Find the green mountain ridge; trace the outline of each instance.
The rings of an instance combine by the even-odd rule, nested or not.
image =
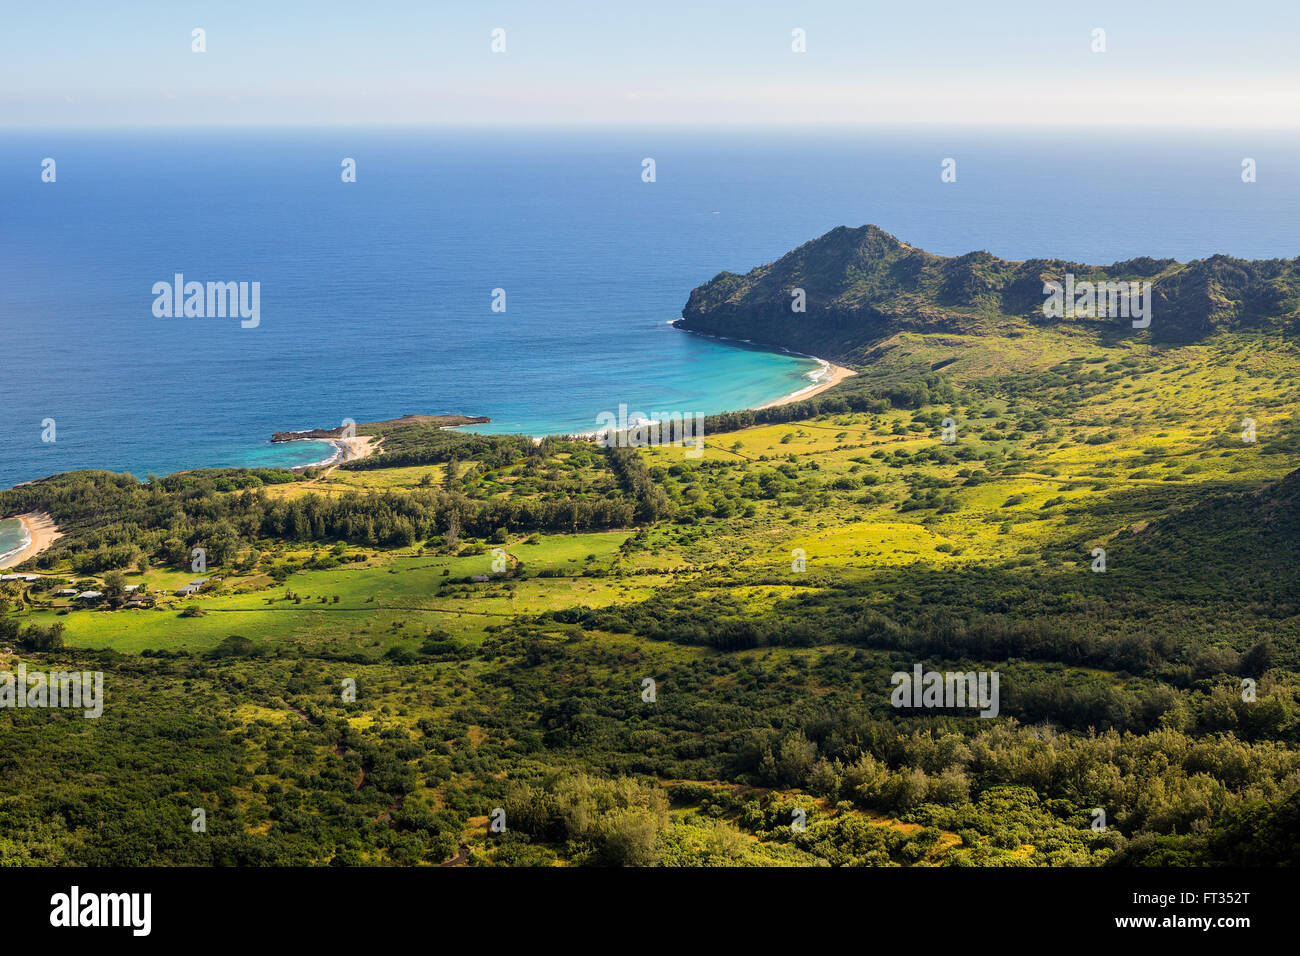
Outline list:
[[[1300,258],[1249,261],[1221,255],[1190,262],[1140,257],[1101,267],[1055,259],[1005,260],[983,250],[949,258],[914,247],[871,224],[856,228],[839,227],[744,275],[725,271],[692,291],[677,326],[685,330],[788,348],[847,362],[861,361],[869,347],[898,332],[976,333],[988,329],[1081,324],[1102,334],[1125,334],[1158,343],[1188,343],[1227,330],[1294,331],[1300,321]],[[1077,281],[1151,281],[1152,323],[1148,330],[1133,329],[1128,318],[1046,318],[1043,313],[1045,281],[1064,282],[1068,273]],[[805,290],[806,312],[792,310],[793,290]]]

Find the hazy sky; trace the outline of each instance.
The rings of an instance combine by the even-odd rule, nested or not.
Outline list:
[[[445,123],[461,125],[567,124],[1034,123],[1052,124],[1300,127],[1300,0],[1236,3],[1158,0],[1066,2],[1055,0],[830,0],[819,2],[624,0],[497,2],[490,0],[253,0],[128,0],[6,0],[0,4],[0,126],[239,125]],[[206,53],[191,52],[193,28],[206,30]],[[791,52],[792,30],[806,30],[806,53]],[[506,52],[491,52],[492,29],[505,29]],[[1091,52],[1095,28],[1105,30],[1105,53]]]

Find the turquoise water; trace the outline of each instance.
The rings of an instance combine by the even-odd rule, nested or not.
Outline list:
[[[4,559],[12,552],[23,546],[26,539],[25,530],[21,522],[16,519],[5,519],[0,521],[0,560]]]
[[[208,466],[308,464],[329,455],[325,445],[270,445],[271,433],[385,419],[409,413],[489,415],[492,428],[533,434],[589,430],[605,410],[711,412],[761,404],[803,387],[808,360],[738,348],[671,329],[693,288],[725,270],[744,273],[841,224],[875,223],[909,243],[946,256],[983,248],[1006,258],[1054,257],[1102,264],[1135,256],[1289,258],[1300,253],[1293,228],[1300,211],[1300,143],[1290,134],[1163,134],[984,130],[757,133],[713,131],[191,130],[147,132],[7,131],[0,149],[0,487],[76,468],[107,468],[142,475]],[[155,318],[153,285],[178,273],[193,281],[260,282],[260,324],[244,330],[237,319]],[[942,185],[937,164],[945,156],[961,157],[960,181]],[[1242,155],[1271,172],[1247,187],[1239,178]],[[39,158],[57,158],[57,183],[40,182]],[[357,159],[358,182],[340,182],[340,157]],[[659,163],[656,183],[640,180],[646,155]],[[496,288],[507,291],[507,311],[490,308]],[[42,441],[45,420],[57,423],[56,441]]]
[[[323,441],[300,441],[275,443],[269,442],[253,443],[243,439],[234,439],[227,453],[216,453],[203,467],[289,468],[324,462],[332,458],[337,450],[331,443]]]
[[[685,415],[698,413],[709,414],[758,406],[811,386],[823,365],[808,357],[756,349],[745,345],[682,332],[666,324],[645,337],[653,347],[649,352],[602,363],[599,368],[575,370],[612,402],[602,407],[589,402],[586,410],[547,405],[545,394],[533,398],[526,390],[511,390],[482,403],[482,412],[493,419],[489,424],[466,426],[461,430],[485,433],[513,432],[534,435],[586,433],[596,430],[601,412],[618,413],[618,403],[627,405],[629,415],[680,412]]]

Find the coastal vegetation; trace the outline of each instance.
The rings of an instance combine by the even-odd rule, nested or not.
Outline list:
[[[1140,338],[1157,343],[1187,344],[1227,330],[1295,334],[1300,293],[1300,260],[1247,261],[1221,255],[1188,263],[1144,257],[1102,266],[1043,259],[1011,263],[982,250],[948,258],[913,247],[871,224],[857,228],[840,227],[743,276],[725,271],[692,292],[679,324],[682,328],[867,363],[879,341],[899,332],[975,334],[1013,327],[1087,332],[1112,342],[1133,332],[1128,320],[1096,310],[1090,315],[1046,316],[1044,285],[1052,282],[1149,282],[1154,320]],[[791,310],[794,289],[803,289],[806,312]]]
[[[1158,311],[1150,330],[1035,318],[1026,287],[1052,265],[932,257],[869,228],[837,231],[748,277],[723,275],[691,296],[686,327],[762,339],[857,366],[858,375],[804,402],[708,417],[701,458],[677,448],[603,448],[586,441],[463,434],[426,423],[385,423],[381,453],[324,470],[203,470],[142,481],[106,472],[74,472],[0,492],[0,515],[47,512],[64,535],[24,566],[41,580],[0,582],[0,665],[104,671],[109,704],[95,721],[70,712],[1,710],[0,862],[72,864],[551,865],[1273,865],[1300,861],[1300,475],[1295,454],[1300,392],[1291,263],[1133,261],[1103,272],[1154,278]],[[893,706],[891,676],[917,666],[1000,675],[1000,712]],[[754,302],[794,281],[809,289],[807,317],[783,326]],[[206,579],[193,597],[172,593],[195,578],[193,551],[203,549]],[[1185,311],[1197,288],[1213,290],[1213,309]],[[206,809],[207,832],[191,831],[192,809]],[[89,605],[59,591],[102,591]]]

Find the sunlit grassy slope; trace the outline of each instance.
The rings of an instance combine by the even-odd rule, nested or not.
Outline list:
[[[1098,347],[1081,336],[1049,336],[1031,353],[1013,340],[907,334],[881,347],[944,363],[959,397],[951,406],[830,416],[710,436],[702,458],[688,458],[681,448],[646,449],[641,453],[684,519],[632,533],[516,536],[501,546],[518,578],[454,584],[446,579],[492,575],[493,545],[479,545],[476,554],[368,551],[364,561],[324,570],[299,570],[280,584],[268,577],[269,553],[255,573],[228,573],[218,592],[191,600],[206,615],[180,619],[178,601],[158,610],[72,613],[63,617],[69,644],[130,650],[208,647],[233,632],[258,641],[287,640],[381,653],[434,629],[477,640],[494,620],[561,609],[635,602],[657,586],[727,573],[764,575],[769,587],[806,587],[795,562],[802,556],[804,571],[868,577],[882,567],[981,565],[1089,569],[1091,548],[1121,538],[1180,505],[1229,489],[1253,489],[1293,471],[1296,414],[1300,407],[1297,353],[1288,345],[1240,335],[1165,351],[1143,346]],[[445,469],[435,466],[332,473],[315,480],[272,488],[277,495],[366,490],[410,490],[445,479]],[[475,492],[484,497],[532,493],[535,467],[519,464],[476,478]],[[548,471],[587,491],[608,487],[608,473],[558,463]],[[193,575],[155,570],[138,579],[150,589],[174,589]],[[278,560],[294,569],[327,551],[285,548]],[[1242,440],[1245,419],[1254,420],[1253,441]]]
[[[1234,332],[1182,347],[1110,341],[1069,329],[982,335],[899,333],[871,350],[881,367],[942,371],[956,396],[942,405],[829,415],[708,435],[702,458],[664,447],[637,453],[672,503],[671,519],[600,534],[500,534],[496,540],[426,541],[404,549],[268,541],[221,570],[215,588],[189,600],[163,596],[157,609],[69,610],[66,600],[29,594],[21,615],[33,623],[63,622],[68,647],[137,654],[212,653],[236,634],[266,656],[242,673],[239,693],[203,669],[188,673],[176,712],[227,723],[219,740],[239,739],[243,777],[222,796],[246,834],[282,835],[285,807],[331,786],[365,811],[352,846],[292,842],[298,862],[439,862],[447,858],[548,865],[586,857],[557,837],[510,843],[492,838],[485,825],[492,808],[559,790],[659,818],[659,862],[788,865],[859,863],[1104,863],[1120,843],[1090,830],[1089,807],[1106,798],[1123,805],[1115,824],[1167,833],[1214,826],[1247,798],[1280,801],[1300,780],[1295,751],[1260,741],[1255,777],[1173,738],[1218,706],[1231,733],[1263,735],[1233,710],[1235,656],[1268,638],[1280,665],[1261,692],[1291,701],[1300,644],[1295,615],[1253,604],[1249,615],[1212,602],[1215,593],[1250,587],[1232,574],[1266,576],[1270,544],[1253,565],[1202,538],[1213,533],[1239,552],[1258,540],[1255,502],[1295,502],[1275,491],[1297,466],[1300,352],[1290,341]],[[1085,779],[1043,769],[1041,794],[1021,782],[1033,774],[1001,754],[1040,743],[1020,725],[917,717],[908,735],[869,741],[862,729],[830,727],[846,713],[886,714],[890,671],[938,656],[927,636],[941,633],[966,666],[995,666],[1003,673],[1006,715],[1065,726],[1112,763]],[[272,496],[414,491],[453,484],[473,500],[617,495],[618,483],[598,455],[567,454],[484,469],[474,463],[335,471],[267,489]],[[1171,607],[1180,613],[1178,663],[1123,658],[1107,640],[1144,639]],[[850,753],[890,753],[893,776],[878,784],[869,759],[825,770],[837,783],[822,790],[802,727]],[[1115,769],[1120,742],[1086,733],[1138,726],[1161,737]],[[586,773],[634,776],[672,798],[664,806],[634,787],[606,796]],[[156,566],[127,580],[168,593],[195,575]],[[769,753],[751,752],[747,729],[771,717]],[[340,711],[337,684],[359,674],[365,691]],[[132,675],[116,686],[126,698],[148,700],[147,677]],[[742,635],[731,645],[699,637],[721,620]],[[971,790],[952,762],[985,767],[986,781]],[[320,780],[285,782],[287,765],[317,767]],[[658,710],[638,697],[648,675],[660,681]],[[1151,704],[1152,718],[1118,708],[1121,696]],[[806,813],[807,830],[789,829],[796,810]],[[1106,550],[1106,573],[1095,571],[1096,548]],[[967,594],[982,602],[964,618]],[[1163,800],[1202,808],[1175,812]]]

